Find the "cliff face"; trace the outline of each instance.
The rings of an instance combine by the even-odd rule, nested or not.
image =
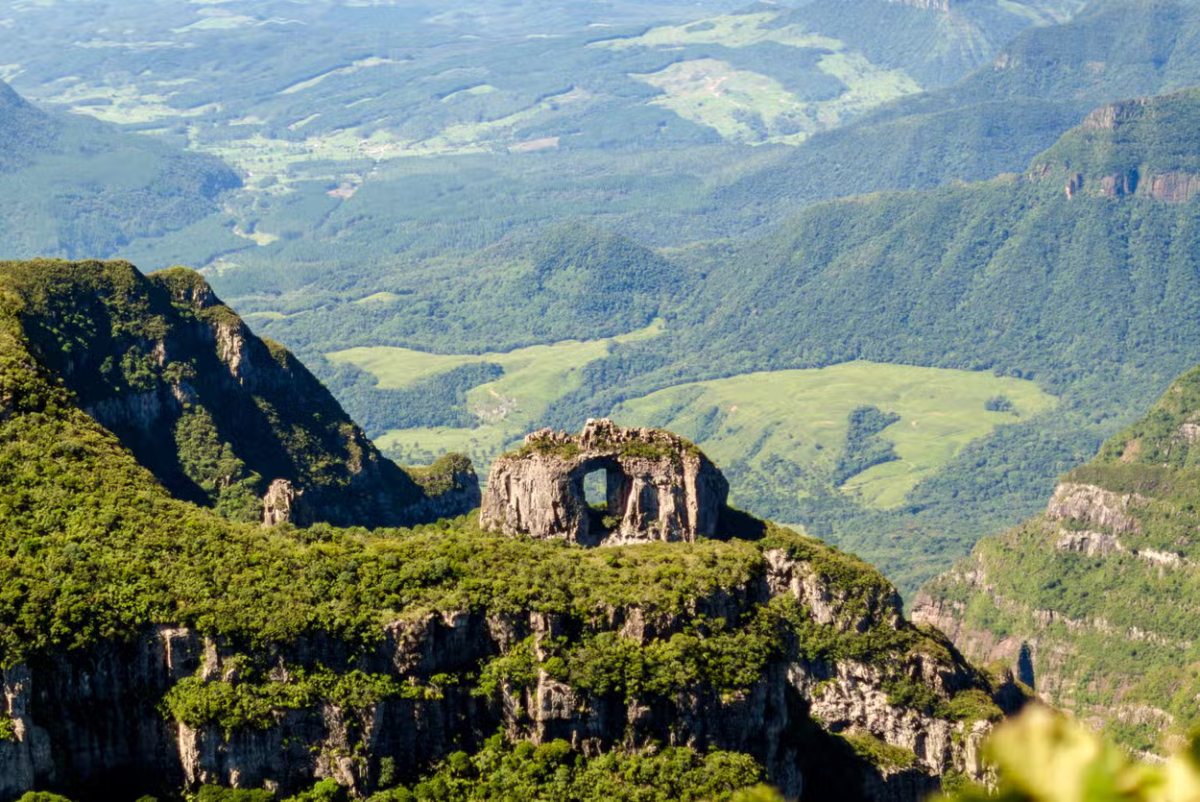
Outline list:
[[[79,406],[118,437],[173,494],[240,520],[263,520],[263,498],[272,482],[286,482],[304,499],[302,523],[324,521],[344,525],[396,525],[465,513],[478,502],[478,487],[469,463],[451,477],[447,492],[435,501],[415,479],[381,456],[323,386],[281,345],[256,337],[197,274],[180,267],[145,277],[125,262],[42,262],[0,264],[0,287],[20,299],[22,324],[35,354],[76,396]]]
[[[501,726],[510,738],[541,744],[560,737],[587,755],[660,743],[740,751],[754,756],[789,798],[836,787],[841,799],[915,799],[939,787],[939,776],[951,770],[982,779],[980,745],[997,710],[988,699],[994,689],[934,636],[915,631],[900,615],[896,594],[865,566],[855,566],[797,537],[777,532],[741,583],[691,597],[688,612],[655,613],[637,604],[610,606],[587,616],[532,611],[444,611],[397,620],[378,633],[368,648],[318,633],[255,654],[191,628],[155,626],[128,643],[101,642],[80,653],[53,655],[4,670],[3,687],[17,739],[0,743],[0,799],[34,788],[60,788],[91,800],[209,783],[292,792],[327,776],[361,794],[378,787],[383,766],[407,778],[457,749],[473,747]],[[779,630],[772,655],[746,684],[733,689],[703,676],[670,692],[617,686],[598,693],[575,668],[598,643],[620,642],[633,654],[679,642],[705,620],[740,626],[766,611],[793,605],[803,618]],[[213,719],[211,706],[187,707],[187,698],[220,699],[225,692],[271,695],[269,688],[297,688],[305,675],[331,666],[398,683],[386,695],[338,701],[319,697],[269,708],[260,722]],[[892,746],[906,759],[874,766],[855,756],[833,732]],[[842,585],[830,571],[864,571],[858,589]],[[849,649],[844,657],[814,647],[820,639],[840,640]],[[899,688],[920,688],[929,698],[916,703]],[[516,661],[528,661],[522,672],[495,671]],[[499,680],[488,686],[473,678],[483,675]],[[885,646],[863,648],[870,637]]]
[[[1176,94],[1111,103],[1096,109],[1052,148],[1034,162],[1030,174],[1038,180],[1061,182],[1068,200],[1081,195],[1108,198],[1141,197],[1171,204],[1185,203],[1200,191],[1200,164],[1187,132],[1193,130],[1200,113],[1200,93],[1189,90]]]
[[[1200,587],[1200,520],[1194,504],[1200,496],[1200,452],[1195,434],[1200,416],[1200,370],[1181,376],[1146,417],[1108,442],[1092,462],[1072,472],[1060,483],[1044,514],[1009,533],[982,541],[969,559],[924,588],[914,604],[913,619],[940,627],[971,660],[1008,662],[1045,700],[1106,728],[1131,748],[1161,752],[1200,721],[1195,699],[1200,687],[1188,668],[1200,655],[1200,629],[1196,616]]]

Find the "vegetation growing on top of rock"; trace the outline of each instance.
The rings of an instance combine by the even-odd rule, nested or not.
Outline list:
[[[495,726],[506,722],[518,734],[552,741],[542,705],[558,705],[567,716],[598,722],[601,710],[697,711],[705,720],[745,706],[765,711],[765,693],[796,697],[778,709],[814,782],[828,769],[816,755],[838,746],[806,713],[805,699],[841,717],[841,694],[868,693],[912,726],[959,732],[958,715],[993,689],[937,637],[902,620],[895,590],[871,567],[815,540],[732,511],[720,517],[715,539],[586,550],[562,543],[488,534],[469,516],[408,528],[265,527],[224,518],[172,495],[117,437],[81,408],[84,399],[124,399],[137,381],[150,388],[164,381],[157,358],[129,373],[123,355],[153,354],[146,332],[169,339],[178,302],[209,309],[216,303],[190,275],[172,271],[159,286],[124,265],[46,263],[46,275],[60,277],[60,289],[41,278],[20,281],[28,264],[0,274],[0,583],[0,666],[9,678],[38,665],[32,684],[78,655],[117,654],[151,644],[174,643],[166,655],[137,665],[170,666],[170,674],[138,697],[153,715],[136,726],[188,728],[199,744],[270,736],[300,721],[361,734],[378,711],[473,710]],[[199,363],[189,383],[201,384],[208,369],[252,382],[244,352],[209,367]],[[927,784],[953,759],[944,737],[914,771]],[[289,354],[263,343],[262,373],[303,370]],[[463,627],[476,627],[473,651],[437,650],[432,645]],[[684,721],[668,712],[665,724],[643,719],[639,749]],[[776,772],[786,765],[754,739],[735,743]],[[189,421],[188,440],[212,439],[223,418]],[[705,773],[710,762],[680,752],[678,771]],[[716,766],[746,766],[746,783],[758,778],[749,759],[734,757]],[[841,669],[871,676],[870,689],[838,677]],[[383,769],[364,745],[369,780],[374,785]],[[119,354],[106,374],[92,357]],[[219,471],[234,459],[220,452],[211,457]],[[469,742],[478,734],[464,725],[457,735]],[[436,472],[465,468],[450,458]],[[862,768],[850,749],[843,765]],[[72,725],[101,740],[82,719]],[[796,687],[783,678],[789,667],[797,672]],[[94,284],[71,282],[72,269]],[[709,728],[715,746],[725,730]],[[876,721],[876,735],[894,738]]]

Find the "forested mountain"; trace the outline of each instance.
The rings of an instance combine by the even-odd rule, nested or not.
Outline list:
[[[827,36],[842,40],[861,51],[873,62],[904,70],[926,88],[931,89],[953,83],[960,77],[990,63],[1003,46],[1021,32],[1031,27],[1065,22],[1086,5],[1086,0],[1034,0],[1018,3],[988,2],[962,2],[958,0],[846,0],[837,3],[808,0],[786,14],[785,19]]]
[[[1068,710],[1083,720],[1099,722],[1127,748],[1163,753],[1200,721],[1194,665],[1200,636],[1196,626],[1197,575],[1196,502],[1198,492],[1196,420],[1200,419],[1200,370],[1191,370],[1176,381],[1148,414],[1107,442],[1093,460],[1063,477],[1043,514],[1004,534],[982,540],[967,559],[925,587],[918,598],[913,616],[943,628],[967,654],[982,661],[1002,660],[1019,668],[1025,681],[1050,703]]]
[[[236,173],[216,158],[195,154],[85,118],[35,108],[0,81],[0,236],[6,244],[5,256],[25,257],[39,254],[108,257],[138,238],[158,238],[208,217],[219,209],[219,197],[242,184]]]
[[[479,499],[473,471],[451,459],[411,477],[379,454],[320,383],[281,345],[257,338],[196,273],[181,267],[144,276],[127,262],[0,262],[0,291],[6,313],[20,326],[20,344],[59,380],[76,404],[114,435],[175,497],[212,508],[234,521],[264,521],[264,501],[284,496],[293,519],[374,526],[409,524],[469,511]]]
[[[1100,200],[1091,191],[1102,172],[1068,202],[1068,173],[1034,175],[1028,163],[1100,102],[1196,83],[1196,4],[1185,0],[1007,3],[891,3],[878,0],[737,8],[728,3],[588,6],[567,3],[535,16],[521,3],[484,13],[466,2],[442,9],[340,3],[276,4],[241,0],[216,6],[157,3],[26,9],[13,16],[11,77],[38,97],[230,159],[249,176],[245,190],[222,198],[225,209],[166,237],[134,240],[120,250],[141,265],[192,264],[259,330],[295,348],[394,457],[425,462],[449,450],[492,458],[528,428],[621,411],[633,422],[680,426],[726,461],[739,503],[855,545],[910,590],[988,530],[1030,514],[1054,476],[1081,459],[1185,366],[1192,337],[1178,292],[1154,295],[1155,275],[1146,243],[1172,228],[1171,287],[1189,280],[1187,208],[1145,195]],[[822,376],[776,374],[863,358],[834,408],[806,393]],[[1074,289],[1092,256],[1088,242],[1114,253],[1108,278]],[[897,187],[930,189],[920,194],[872,196],[794,214],[813,200]],[[947,369],[931,402],[915,389],[936,375],[892,370],[895,364]],[[44,37],[55,31],[76,43],[68,58],[47,59]],[[769,407],[767,384],[804,396],[795,409]],[[197,57],[246,77],[231,88],[222,70],[197,78]],[[303,58],[284,58],[280,42],[309,42]],[[856,419],[893,422],[859,437]],[[804,437],[797,420],[824,426],[821,436]],[[968,187],[952,181],[1021,174]],[[1072,231],[1067,241],[1046,238],[1051,228]]]
[[[1101,103],[1174,91],[1200,83],[1200,5],[1190,0],[1096,0],[1068,21],[1048,27],[1033,27],[1019,34],[988,62],[952,86],[898,100],[839,130],[823,133],[715,193],[722,202],[757,211],[768,220],[784,201],[797,205],[875,191],[930,188],[956,180],[981,181],[1006,172],[1023,172],[1029,161]]]
[[[375,799],[625,797],[722,799],[766,779],[790,796],[868,800],[905,799],[980,777],[979,744],[993,721],[1023,698],[1011,680],[971,668],[937,632],[905,621],[894,589],[874,568],[823,544],[718,504],[717,537],[692,543],[658,532],[651,544],[588,549],[563,542],[482,531],[475,516],[407,529],[240,523],[175,497],[115,424],[113,399],[150,417],[157,383],[168,380],[190,416],[209,415],[235,456],[284,437],[303,444],[307,470],[340,472],[320,425],[336,425],[351,450],[357,431],[286,353],[249,336],[195,275],[181,269],[142,278],[127,263],[34,263],[0,265],[0,749],[0,799],[45,789],[96,800],[201,791],[202,799],[225,799],[217,785],[241,789],[233,798],[261,802],[313,789],[305,799],[382,793]],[[674,470],[671,455],[654,451],[655,435],[635,432],[621,453]],[[261,415],[228,416],[205,392],[253,393]],[[368,511],[347,506],[344,523],[372,523]]]

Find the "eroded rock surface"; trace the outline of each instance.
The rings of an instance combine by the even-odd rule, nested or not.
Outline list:
[[[271,483],[263,500],[264,513],[263,520],[263,526],[271,526],[282,523],[292,523],[296,525],[305,525],[309,520],[302,497],[304,492],[296,490],[287,479],[276,479]]]
[[[519,452],[501,458],[492,466],[481,510],[481,525],[510,534],[526,534],[539,538],[560,538],[585,545],[606,545],[658,541],[695,541],[697,537],[715,536],[728,494],[728,482],[711,461],[690,442],[663,430],[623,428],[606,419],[589,420],[578,436],[546,429],[529,434]],[[584,477],[601,470],[605,473],[606,494],[602,510],[589,505],[585,494]]]

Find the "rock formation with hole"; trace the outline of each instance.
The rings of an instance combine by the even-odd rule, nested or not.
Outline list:
[[[714,537],[727,499],[728,482],[712,462],[693,444],[667,431],[642,428],[623,428],[606,419],[588,421],[579,436],[545,429],[527,435],[522,449],[499,459],[491,470],[481,509],[481,524],[486,528],[541,538],[559,538],[589,546],[661,541],[694,542],[697,537]],[[606,500],[602,508],[589,506],[584,489],[584,477],[598,471],[606,472]]]

